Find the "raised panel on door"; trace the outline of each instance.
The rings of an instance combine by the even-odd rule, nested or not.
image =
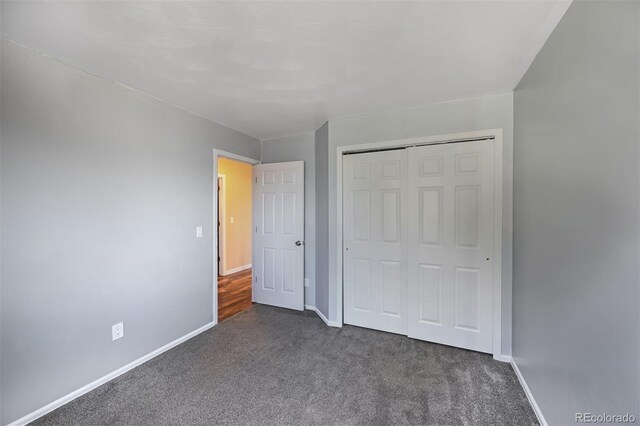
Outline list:
[[[254,284],[253,289],[254,302],[300,310],[304,308],[304,162],[298,161],[284,163],[262,164],[254,166],[254,219],[255,229],[253,265]]]
[[[421,245],[439,245],[442,238],[442,229],[443,225],[442,221],[443,217],[442,212],[442,201],[443,187],[421,187],[418,193],[419,201],[418,210],[419,220],[419,240]]]
[[[253,273],[258,276],[262,276],[261,282],[263,291],[264,290],[276,292],[276,249],[272,247],[262,247],[261,268],[258,269]]]
[[[276,193],[272,192],[267,192],[262,194],[261,214],[259,217],[262,233],[265,235],[276,235]]]
[[[370,198],[371,190],[368,189],[364,190],[353,190],[350,195],[352,200],[351,214],[350,221],[353,225],[353,240],[360,242],[368,242],[370,238],[371,208]]]
[[[353,289],[353,309],[369,313],[372,309],[372,298],[371,263],[370,259],[365,259],[351,258]]]
[[[454,187],[455,211],[455,239],[457,247],[466,247],[473,248],[477,247],[479,242],[480,200],[480,186],[476,185],[470,186],[463,185]]]
[[[290,249],[282,249],[282,257],[283,261],[282,266],[282,292],[287,293],[294,294],[296,290],[296,284],[297,276],[296,271],[297,251],[295,247]]]
[[[418,321],[436,325],[441,325],[441,318],[442,292],[441,288],[442,282],[442,265],[437,265],[421,264],[417,266],[419,270],[418,277],[418,290],[419,304]]]
[[[382,271],[381,276],[381,314],[399,318],[405,315],[403,309],[405,305],[401,299],[406,296],[398,291],[398,282],[404,278],[405,272],[402,268],[404,265],[398,261],[381,261],[381,267]]]
[[[401,221],[401,198],[400,189],[386,189],[381,191],[382,201],[382,241],[386,243],[400,243]]]
[[[297,194],[294,192],[284,192],[282,195],[283,235],[290,236],[295,236],[297,228],[297,214],[296,210],[297,206]]]
[[[454,274],[455,297],[454,302],[454,328],[479,331],[478,321],[479,307],[479,268],[470,268],[456,267]]]
[[[407,242],[406,201],[406,150],[348,155],[343,158],[344,256],[344,323],[396,333],[406,334],[407,274],[406,254]]]
[[[493,141],[487,140],[409,148],[408,160],[408,227],[415,232],[408,233],[408,333],[410,337],[485,352],[492,352],[493,324],[493,277],[492,273],[494,206],[494,178]]]

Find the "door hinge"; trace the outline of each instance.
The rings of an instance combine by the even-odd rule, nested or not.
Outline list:
[[[256,185],[258,183],[258,179],[256,176],[255,181]]]

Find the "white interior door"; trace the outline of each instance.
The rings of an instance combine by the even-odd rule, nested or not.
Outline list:
[[[253,271],[254,276],[253,289],[254,302],[298,310],[304,310],[304,161],[254,165],[254,217],[255,229]]]
[[[492,140],[415,147],[408,150],[409,200],[408,218],[409,228],[409,288],[408,333],[410,337],[485,352],[492,353],[492,266],[494,222],[494,146]]]
[[[407,334],[407,254],[406,185],[407,181],[406,150],[399,150],[349,155],[343,158],[343,169],[344,279],[344,323],[402,334]]]

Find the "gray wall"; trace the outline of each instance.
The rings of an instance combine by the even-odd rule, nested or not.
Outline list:
[[[2,424],[3,413],[2,406],[2,346],[1,331],[2,309],[2,275],[1,271],[2,267],[1,263],[2,255],[1,235],[2,231],[1,229],[2,217],[2,174],[2,145],[1,141],[2,137],[2,102],[0,102],[0,424]],[[3,52],[3,44],[0,39],[0,96],[2,92],[2,74]],[[0,35],[2,35],[2,30],[4,29],[3,20],[3,2],[0,0]]]
[[[336,320],[338,310],[343,308],[336,303],[337,285],[336,281],[337,259],[337,204],[336,179],[337,148],[341,146],[373,142],[499,128],[503,129],[503,224],[502,293],[503,297],[502,314],[504,319],[503,330],[502,352],[506,355],[511,355],[511,296],[512,198],[513,98],[512,93],[501,94],[439,104],[391,111],[363,116],[334,120],[329,121],[328,168],[328,179],[329,255],[328,300],[330,320]],[[317,290],[321,290],[319,281]],[[321,303],[317,296],[317,304]]]
[[[305,288],[305,305],[315,306],[315,282],[316,270],[315,266],[316,258],[316,231],[315,224],[316,218],[315,203],[316,199],[315,190],[315,140],[313,131],[300,134],[265,140],[262,141],[262,163],[269,163],[304,160],[305,190],[305,195],[304,199],[305,205],[305,268],[304,275],[309,281],[309,286]]]
[[[329,124],[326,123],[315,132],[316,194],[316,288],[315,307],[327,318],[329,318],[329,262],[328,258],[329,252],[329,219],[328,196],[328,132]]]
[[[640,185],[639,82],[639,3],[635,1],[574,1],[515,91],[514,265],[513,348],[514,358],[549,424],[573,424],[576,412],[607,413],[611,414],[631,412],[638,416],[640,396],[639,243],[640,221],[639,198]]]
[[[1,360],[2,424],[12,421],[212,321],[212,282],[213,170],[212,149],[216,147],[255,159],[260,157],[260,141],[44,57],[11,43],[4,42],[2,63],[1,180],[2,205],[1,210]],[[124,320],[125,338],[112,343],[111,325]],[[203,225],[205,238],[195,238],[195,226]]]

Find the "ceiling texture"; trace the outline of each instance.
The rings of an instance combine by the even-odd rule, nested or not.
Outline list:
[[[367,2],[319,1],[276,2],[142,1],[4,1],[2,31],[7,39],[104,78],[122,84],[260,139],[314,130],[329,119],[512,91],[570,4],[567,0],[435,1],[412,2],[386,1]]]

